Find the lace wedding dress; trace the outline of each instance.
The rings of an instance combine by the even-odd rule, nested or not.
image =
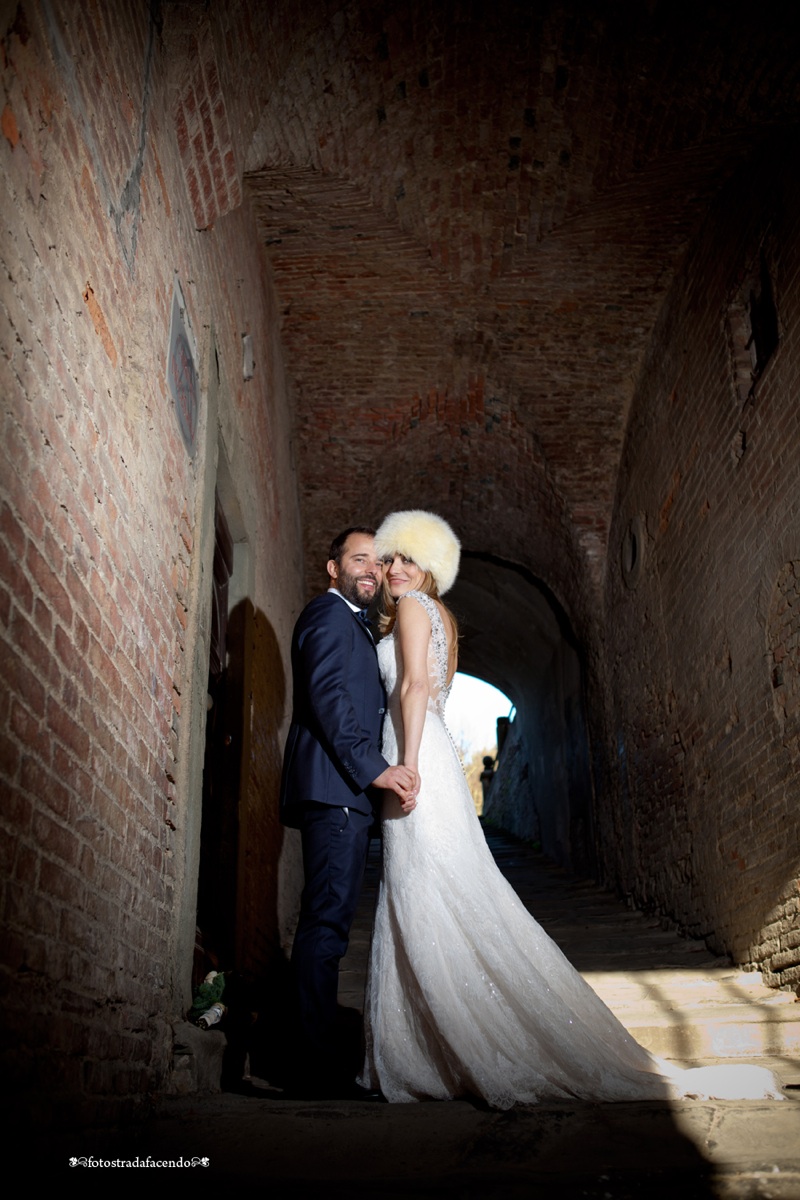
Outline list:
[[[783,1098],[775,1078],[763,1068],[733,1066],[682,1070],[653,1057],[633,1039],[536,922],[498,870],[485,841],[455,747],[444,723],[448,645],[436,602],[420,592],[408,592],[399,602],[422,604],[432,623],[428,658],[431,686],[419,761],[421,788],[415,811],[404,817],[395,796],[387,792],[383,813],[383,870],[378,899],[365,1004],[366,1060],[360,1083],[381,1090],[389,1102],[474,1096],[497,1108],[561,1098],[614,1101],[686,1096],[729,1098]],[[378,656],[389,702],[382,749],[390,764],[403,761],[399,645],[392,635],[379,643]]]

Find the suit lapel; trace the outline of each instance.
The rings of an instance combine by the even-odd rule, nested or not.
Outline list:
[[[370,629],[366,623],[361,620],[356,612],[352,612],[353,618],[355,622],[375,650],[376,646],[375,639]]]

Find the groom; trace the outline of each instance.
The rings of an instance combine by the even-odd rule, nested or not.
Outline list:
[[[281,821],[301,831],[305,881],[292,955],[298,1021],[303,1044],[300,1089],[316,1095],[343,1095],[356,1086],[348,1076],[346,1047],[337,1026],[338,965],[348,946],[349,934],[361,887],[373,815],[373,794],[381,788],[396,792],[406,812],[415,806],[416,773],[403,766],[390,767],[378,750],[385,703],[373,639],[366,621],[366,608],[377,593],[381,568],[375,557],[373,529],[359,526],[346,529],[333,541],[327,566],[330,588],[307,605],[296,623],[292,643],[293,715],[285,750],[281,791]]]

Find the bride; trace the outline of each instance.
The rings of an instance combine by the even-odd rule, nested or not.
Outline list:
[[[457,623],[440,598],[456,581],[460,545],[450,526],[435,514],[414,510],[390,514],[376,533],[376,552],[383,563],[384,613],[378,656],[388,699],[382,750],[389,763],[402,763],[419,774],[416,809],[404,815],[395,796],[386,792],[382,811],[383,861],[365,1002],[366,1060],[359,1083],[381,1091],[389,1102],[473,1096],[497,1108],[564,1098],[598,1101],[644,1100],[680,1096],[783,1099],[777,1080],[764,1068],[733,1066],[683,1070],[650,1055],[628,1033],[532,917],[497,868],[487,846],[443,713],[457,663]]]

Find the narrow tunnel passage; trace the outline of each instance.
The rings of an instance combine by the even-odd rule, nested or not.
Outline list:
[[[484,812],[486,819],[526,840],[539,843],[546,854],[556,862],[587,876],[595,875],[597,863],[594,841],[593,796],[585,703],[586,685],[581,655],[567,617],[552,594],[524,569],[491,556],[465,554],[460,575],[452,593],[452,604],[461,621],[460,662],[461,668],[488,680],[510,697],[517,711],[508,733]]]
[[[594,876],[785,990],[800,987],[798,771],[800,757],[800,419],[795,401],[800,356],[799,12],[791,6],[639,4],[321,0],[67,5],[30,0],[3,6],[0,144],[0,377],[3,405],[0,451],[0,844],[6,1085],[27,1115],[113,1121],[173,1082],[173,1029],[190,1002],[203,816],[203,752],[213,625],[214,489],[219,486],[235,543],[230,614],[243,661],[237,806],[223,820],[223,853],[203,869],[201,909],[215,907],[214,865],[238,860],[220,907],[238,912],[236,931],[207,929],[247,971],[263,972],[291,936],[302,876],[299,847],[277,818],[282,746],[290,717],[290,631],[306,599],[324,585],[324,551],[338,528],[421,503],[451,521],[465,547],[463,576],[452,595],[465,629],[461,664],[506,691],[519,713],[494,799],[501,824],[540,841],[553,860]]]

